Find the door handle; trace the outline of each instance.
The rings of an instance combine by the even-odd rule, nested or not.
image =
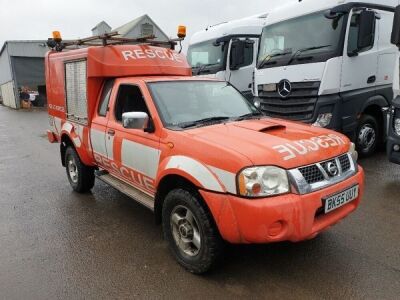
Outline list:
[[[374,83],[376,80],[376,76],[370,76],[367,81],[368,84]]]
[[[108,129],[107,134],[111,136],[114,136],[115,134],[115,130],[111,129]]]

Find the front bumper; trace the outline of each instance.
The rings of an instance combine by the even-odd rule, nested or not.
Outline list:
[[[394,130],[390,130],[389,136],[387,142],[387,151],[388,157],[390,162],[398,164],[400,164],[400,151],[395,151],[394,148],[395,145],[400,145],[400,136],[397,136]]]
[[[267,243],[286,241],[296,242],[313,238],[323,231],[336,224],[356,209],[360,203],[364,189],[364,172],[360,166],[358,173],[346,180],[335,185],[319,191],[304,195],[289,194],[270,198],[249,200],[237,197],[232,195],[222,194],[218,194],[206,191],[200,191],[212,214],[222,237],[227,241],[234,244]],[[318,212],[322,206],[322,199],[356,185],[357,183],[360,187],[359,197],[352,202],[330,213],[318,215]]]
[[[394,149],[395,145],[400,145],[400,136],[396,134],[395,130],[394,129],[394,119],[400,115],[400,100],[398,97],[396,100],[396,106],[391,108],[390,114],[389,129],[387,143],[387,152],[389,160],[393,163],[400,164],[400,151],[395,151]]]

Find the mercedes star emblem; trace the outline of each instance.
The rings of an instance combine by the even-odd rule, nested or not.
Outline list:
[[[278,91],[279,95],[283,98],[285,98],[289,96],[292,90],[292,88],[291,84],[289,80],[283,79],[285,80],[281,80],[278,84]]]

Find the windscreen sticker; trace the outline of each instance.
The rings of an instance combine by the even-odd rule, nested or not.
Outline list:
[[[299,156],[303,156],[313,152],[317,152],[321,150],[339,146],[340,145],[345,145],[345,141],[340,137],[334,134],[330,134],[311,138],[312,139],[306,139],[275,146],[273,147],[278,153],[282,154],[285,161],[297,158]]]

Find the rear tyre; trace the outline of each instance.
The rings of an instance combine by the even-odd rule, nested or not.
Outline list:
[[[379,126],[377,120],[373,116],[369,115],[364,115],[360,118],[356,137],[356,147],[361,157],[369,157],[373,155],[376,151],[380,140]]]
[[[65,163],[67,175],[69,181],[71,186],[75,192],[81,193],[85,193],[89,191],[93,188],[95,180],[94,172],[94,168],[84,165],[80,159],[78,154],[73,147],[69,146],[65,153]]]
[[[174,189],[166,197],[163,204],[162,215],[162,221],[164,236],[168,243],[171,251],[178,263],[190,272],[196,274],[202,274],[210,270],[218,262],[223,250],[223,242],[210,214],[199,199],[200,196],[196,193],[181,189]]]

